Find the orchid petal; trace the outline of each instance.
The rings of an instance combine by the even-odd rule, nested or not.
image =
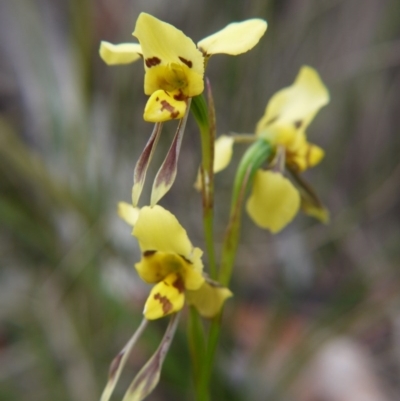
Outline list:
[[[147,102],[144,113],[143,117],[145,121],[152,122],[160,122],[167,121],[173,119],[182,119],[187,109],[187,102],[184,100],[176,100],[174,97],[174,93],[169,93],[163,90],[156,90],[150,97]]]
[[[128,64],[136,61],[141,58],[142,50],[140,44],[132,43],[124,43],[115,45],[109,42],[103,41],[101,43],[99,52],[102,59],[108,65],[113,65]]]
[[[161,281],[170,274],[172,273],[181,271],[185,266],[185,261],[182,257],[175,253],[170,253],[151,250],[143,252],[141,261],[134,265],[141,279],[148,283],[157,283]]]
[[[138,219],[133,230],[133,235],[138,239],[140,248],[142,252],[154,250],[155,251],[174,253],[182,256],[191,261],[191,256],[193,247],[187,235],[186,231],[180,224],[174,215],[157,204],[155,207],[144,207],[140,210]]]
[[[213,167],[214,173],[220,172],[228,166],[231,160],[233,151],[234,138],[226,135],[221,135],[215,142],[214,159],[214,163]]]
[[[186,296],[187,302],[191,305],[195,306],[198,311],[203,317],[207,318],[211,318],[217,315],[220,311],[226,299],[233,295],[231,291],[228,288],[224,287],[217,283],[208,279],[207,279],[199,289],[195,291],[186,291]]]
[[[184,295],[184,284],[182,278],[176,273],[171,273],[162,281],[153,287],[145,304],[144,313],[145,318],[149,320],[154,320],[178,311],[183,308],[185,296]]]
[[[247,212],[255,223],[262,228],[266,228],[275,233],[282,229],[294,218],[298,211],[300,204],[300,196],[298,192],[288,179],[279,173],[258,170],[254,178],[252,192],[246,206]]]
[[[179,89],[187,96],[192,97],[201,93],[204,88],[203,78],[204,72],[204,62],[202,54],[197,48],[193,41],[182,32],[173,26],[145,13],[141,13],[138,18],[133,35],[137,37],[142,47],[146,72],[145,83],[145,93],[151,95],[155,89],[160,89],[171,91],[171,84],[174,89]]]
[[[262,135],[266,130],[275,125],[289,125],[296,130],[305,130],[316,114],[318,110],[329,102],[329,93],[316,70],[307,66],[303,66],[292,85],[277,92],[271,99],[268,104],[264,115],[257,125],[256,130],[256,135]]]
[[[264,34],[267,28],[267,22],[261,19],[250,19],[245,21],[229,24],[223,29],[205,38],[198,43],[198,47],[205,55],[210,56],[214,54],[221,53],[232,55],[236,55],[247,52],[256,45]]]
[[[130,204],[126,202],[119,202],[117,211],[120,218],[121,218],[130,225],[134,226],[136,222],[139,215],[139,208],[134,207]]]

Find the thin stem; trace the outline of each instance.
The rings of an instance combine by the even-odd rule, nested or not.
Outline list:
[[[215,116],[213,100],[209,83],[207,80],[208,108],[203,96],[198,96],[192,99],[191,109],[199,128],[201,136],[202,158],[200,170],[203,211],[203,220],[205,243],[209,266],[210,275],[214,280],[217,276],[217,271],[214,244],[214,176],[213,168],[214,162],[215,123]],[[209,401],[209,378],[207,366],[205,362],[206,346],[204,339],[204,334],[199,314],[194,308],[191,308],[189,324],[189,339],[193,368],[196,397],[198,401]]]
[[[200,386],[201,380],[200,380],[202,368],[204,364],[205,346],[204,330],[203,329],[201,319],[196,309],[191,305],[188,323],[188,336],[189,348],[192,361],[192,367],[194,379],[194,383],[199,401],[201,398],[199,395],[201,392]]]
[[[230,219],[228,225],[225,235],[222,252],[221,262],[221,266],[219,274],[219,282],[223,285],[228,286],[230,281],[233,266],[236,255],[239,239],[242,208],[245,195],[253,176],[256,171],[272,154],[272,149],[269,143],[262,139],[259,139],[249,147],[241,160],[235,177],[234,186],[231,203]]]
[[[219,276],[219,282],[225,286],[229,285],[230,280],[238,246],[240,235],[240,229],[241,217],[245,195],[253,176],[256,171],[272,154],[272,149],[269,143],[260,139],[247,149],[240,163],[236,174],[231,204],[230,220],[225,235],[223,246]],[[213,320],[209,332],[205,360],[204,380],[208,383],[211,377],[216,348],[218,343],[221,327],[222,310]]]
[[[208,108],[204,98],[202,95],[197,96],[192,99],[192,105],[191,109],[198,125],[201,136],[202,158],[200,170],[201,176],[201,182],[203,210],[203,222],[206,248],[208,259],[210,274],[211,278],[216,279],[217,275],[214,241],[214,232],[213,228],[214,224],[214,174],[213,170],[214,158],[215,126],[215,116],[212,98],[210,90],[208,90],[208,98],[210,107]]]

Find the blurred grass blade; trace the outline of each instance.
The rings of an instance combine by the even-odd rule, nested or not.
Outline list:
[[[156,123],[154,127],[153,131],[145,147],[136,164],[134,172],[134,181],[132,189],[132,202],[134,207],[136,207],[140,197],[145,180],[147,170],[152,158],[162,130],[163,123]]]
[[[172,316],[169,324],[162,340],[157,350],[137,375],[132,382],[123,399],[123,401],[140,401],[150,394],[159,382],[160,375],[163,363],[170,346],[176,330],[180,314],[178,313]]]
[[[106,386],[102,394],[100,401],[108,401],[110,398],[117,382],[121,374],[122,370],[125,365],[129,355],[135,344],[140,337],[147,325],[148,321],[149,320],[143,319],[140,325],[134,334],[124,348],[119,352],[110,365],[108,381]]]
[[[155,178],[152,189],[151,198],[151,205],[154,206],[169,190],[173,184],[177,173],[177,165],[182,141],[190,108],[191,99],[189,99],[185,115],[180,121],[174,138],[166,157]]]

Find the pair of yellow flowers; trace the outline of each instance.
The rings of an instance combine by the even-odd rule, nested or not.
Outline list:
[[[200,41],[197,45],[180,30],[145,13],[140,13],[133,35],[137,37],[141,44],[127,43],[116,45],[103,41],[100,50],[101,57],[108,65],[127,64],[143,58],[145,70],[144,91],[149,96],[144,113],[144,120],[158,123],[172,119],[182,119],[187,112],[189,99],[200,94],[204,91],[204,70],[211,55],[221,53],[236,55],[246,52],[256,45],[268,27],[265,21],[256,19],[230,24],[220,31]],[[296,174],[317,164],[323,157],[322,149],[307,142],[305,131],[319,109],[330,101],[328,92],[315,70],[309,67],[303,67],[293,85],[276,93],[267,106],[265,114],[257,125],[255,136],[269,142],[275,148],[275,157],[267,170],[260,170],[255,174],[252,192],[247,204],[247,210],[250,216],[259,226],[277,232],[293,219],[300,206],[301,198],[299,193],[288,179],[283,176],[282,164]],[[208,279],[203,273],[202,251],[192,246],[185,230],[171,213],[159,206],[145,207],[139,210],[122,202],[119,206],[119,215],[134,226],[132,234],[138,239],[142,255],[141,261],[135,266],[140,276],[144,281],[155,284],[146,302],[144,314],[147,319],[155,319],[176,312],[182,308],[185,300],[196,307],[204,317],[213,317],[218,313],[223,303],[232,294],[229,290]],[[227,166],[231,158],[235,137],[222,136],[217,140],[215,150],[214,171],[218,172]],[[323,219],[327,216],[311,207],[306,211]]]

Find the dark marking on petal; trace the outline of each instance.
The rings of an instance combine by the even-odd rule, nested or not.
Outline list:
[[[113,360],[110,366],[109,371],[109,378],[110,380],[113,379],[115,374],[120,366],[121,360],[125,352],[120,352]]]
[[[208,54],[207,53],[203,48],[199,47],[198,49],[198,51],[199,49],[202,54],[204,58],[207,58],[211,56]]]
[[[166,110],[170,112],[170,115],[173,120],[179,116],[179,111],[175,109],[172,105],[165,100],[162,100],[161,102],[162,108],[161,106],[161,111],[162,111]]]
[[[161,303],[164,315],[168,314],[171,310],[172,310],[173,306],[169,299],[165,296],[163,296],[159,293],[158,293],[154,295],[154,299],[159,301]]]
[[[147,251],[143,252],[143,256],[145,257],[149,257],[153,255],[158,251],[155,250],[145,250]]]
[[[176,280],[172,283],[173,287],[175,287],[178,291],[179,293],[183,293],[185,289],[183,280],[182,279],[179,275]]]
[[[294,127],[297,129],[301,128],[302,124],[303,126],[303,122],[302,120],[298,120],[294,122]]]
[[[183,101],[187,99],[187,97],[181,92],[183,91],[179,91],[179,93],[174,95],[174,99],[179,101]]]
[[[192,61],[186,59],[182,57],[179,57],[180,60],[186,65],[190,68],[192,68],[193,64]]]
[[[153,57],[145,60],[145,63],[148,68],[150,68],[157,65],[161,63],[161,60],[157,57]]]
[[[188,259],[184,256],[183,255],[179,255],[185,262],[189,264],[193,264],[193,262]]]
[[[268,121],[267,120],[266,125],[269,125],[275,122],[279,117],[279,115],[276,116],[272,118]]]

